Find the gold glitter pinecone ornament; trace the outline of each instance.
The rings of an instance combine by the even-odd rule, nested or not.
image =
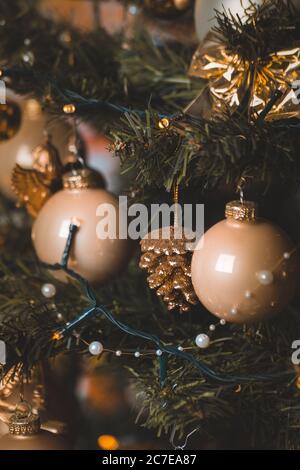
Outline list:
[[[192,305],[195,305],[198,301],[193,289],[191,281],[191,271],[190,267],[191,257],[191,253],[187,247],[187,240],[182,237],[180,238],[176,235],[177,229],[173,227],[166,227],[147,234],[141,241],[141,248],[142,254],[139,265],[142,269],[146,269],[150,274],[147,279],[151,289],[157,289],[157,295],[162,297],[167,306],[168,310],[173,310],[178,307],[181,313],[189,311]]]

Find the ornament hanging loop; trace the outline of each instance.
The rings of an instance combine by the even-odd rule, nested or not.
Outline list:
[[[174,185],[173,190],[173,200],[175,208],[174,217],[174,227],[178,227],[178,223],[179,219],[178,214],[179,206],[178,208],[179,200],[179,185],[177,181]]]
[[[241,177],[237,185],[237,192],[239,193],[240,201],[241,204],[244,205],[244,186],[246,182],[246,181],[245,177]]]

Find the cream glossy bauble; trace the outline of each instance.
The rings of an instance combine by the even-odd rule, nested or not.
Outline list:
[[[44,134],[45,126],[53,138],[56,146],[63,155],[67,146],[67,126],[61,123],[55,124],[50,122],[46,113],[42,112],[40,104],[34,98],[27,99],[15,94],[8,90],[7,95],[7,103],[11,103],[18,108],[20,122],[10,138],[5,140],[0,139],[0,190],[7,198],[16,199],[11,187],[11,173],[16,163],[25,168],[31,168],[33,163],[32,150],[44,140]]]
[[[242,204],[238,200],[226,205],[226,219],[216,224],[205,233],[199,241],[193,255],[191,269],[193,286],[200,301],[210,312],[220,318],[233,323],[246,323],[263,319],[274,313],[282,311],[292,298],[298,285],[299,273],[299,259],[295,247],[286,234],[281,229],[270,222],[256,217],[256,209],[254,204],[246,201]]]
[[[115,196],[103,189],[96,188],[91,181],[91,172],[85,169],[69,175],[64,175],[64,189],[56,193],[48,200],[39,213],[33,226],[32,237],[35,250],[40,260],[47,263],[56,263],[60,261],[64,250],[69,231],[70,224],[74,223],[79,226],[70,255],[68,266],[94,284],[102,283],[119,274],[126,266],[130,258],[132,250],[131,241],[118,238],[119,224],[119,213],[118,200]],[[109,224],[109,234],[105,239],[104,232],[107,221]],[[55,272],[55,276],[63,280],[66,276],[61,272]],[[106,224],[102,223],[106,219]]]
[[[217,21],[215,17],[215,10],[223,11],[223,5],[226,10],[230,10],[234,14],[238,14],[241,18],[242,22],[243,20],[244,8],[248,8],[252,2],[259,5],[263,3],[263,0],[254,0],[256,1],[248,0],[196,0],[195,5],[195,26],[198,39],[202,41],[207,34],[211,29],[213,27],[217,25]],[[293,0],[293,4],[298,8],[300,7],[300,0]]]

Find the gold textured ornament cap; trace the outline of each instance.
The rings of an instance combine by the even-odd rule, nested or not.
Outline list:
[[[257,217],[257,204],[252,201],[232,201],[226,204],[225,215],[227,219],[232,219],[240,221],[255,221]]]
[[[9,429],[9,433],[12,435],[29,436],[39,433],[40,429],[40,419],[38,413],[33,413],[30,405],[24,401],[17,405],[17,409],[14,414],[10,417],[8,425]],[[25,410],[20,409],[25,405]]]
[[[105,184],[101,174],[95,171],[88,168],[83,168],[67,172],[63,177],[63,189],[86,189],[101,188],[105,187]]]

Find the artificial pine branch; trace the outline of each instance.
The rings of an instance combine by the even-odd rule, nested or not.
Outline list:
[[[161,388],[158,377],[158,363],[155,356],[137,359],[133,357],[124,356],[116,359],[114,355],[107,355],[107,361],[116,361],[129,369],[138,392],[143,394],[143,402],[145,409],[143,425],[155,428],[158,433],[170,432],[175,424],[179,435],[187,432],[196,426],[205,434],[215,435],[216,424],[226,430],[233,416],[239,415],[246,430],[255,437],[259,446],[295,447],[297,443],[297,425],[299,418],[299,394],[294,382],[296,373],[290,361],[291,344],[294,339],[294,332],[299,329],[299,316],[297,311],[289,310],[263,324],[242,328],[229,324],[204,353],[196,349],[192,352],[209,366],[226,374],[274,373],[274,381],[248,384],[222,384],[208,380],[195,372],[191,366],[176,359],[170,359],[168,366],[168,381],[165,388]],[[15,256],[14,248],[8,245],[1,257],[0,274],[0,339],[4,339],[8,347],[8,368],[16,366],[28,373],[34,364],[44,359],[54,357],[62,352],[76,354],[88,354],[86,343],[77,343],[74,337],[68,350],[68,340],[57,342],[51,341],[52,333],[63,325],[56,313],[61,313],[65,322],[74,318],[86,304],[86,300],[75,283],[64,284],[54,280],[38,265],[28,241],[27,255]],[[175,315],[171,315],[147,287],[144,277],[139,274],[137,259],[134,259],[128,272],[124,277],[100,287],[97,294],[101,302],[110,308],[115,316],[134,327],[158,334],[166,344],[194,346],[195,331],[205,331],[213,318],[197,306],[192,314],[180,319]],[[109,323],[96,317],[77,331],[86,342],[100,340],[108,349],[139,350],[143,352],[147,348],[143,342],[119,332]],[[41,287],[44,282],[51,282],[56,285],[57,293],[54,299],[48,300],[41,295]],[[257,413],[260,423],[253,423],[253,413]],[[19,233],[19,240],[23,237],[23,233]]]
[[[169,189],[176,180],[186,186],[210,188],[223,181],[236,185],[241,178],[246,176],[256,182],[261,181],[267,186],[274,181],[280,181],[284,183],[299,183],[300,173],[300,164],[297,150],[299,143],[299,122],[294,120],[249,123],[246,117],[239,115],[220,115],[211,120],[184,116],[172,123],[165,129],[159,128],[159,116],[149,109],[148,119],[135,115],[133,119],[122,119],[122,124],[112,134],[116,142],[114,147],[116,154],[121,157],[123,171],[132,173],[138,186],[145,188],[155,187]]]
[[[245,11],[242,22],[240,17],[231,13],[229,9],[224,8],[216,11],[216,17],[219,24],[213,29],[219,37],[220,41],[226,45],[229,52],[233,54],[238,54],[241,60],[247,60],[255,63],[259,59],[263,59],[269,56],[269,54],[294,47],[298,42],[300,38],[300,17],[299,12],[293,4],[291,0],[265,0],[260,4],[253,1]]]
[[[1,2],[0,7],[0,17],[4,23],[0,27],[0,50],[2,67],[9,69],[8,84],[15,91],[21,94],[31,94],[38,98],[49,112],[59,117],[64,115],[63,105],[70,102],[84,105],[89,100],[107,100],[118,105],[130,105],[131,108],[144,106],[150,101],[157,106],[166,107],[170,110],[186,105],[203,85],[200,80],[193,81],[187,77],[188,66],[193,51],[177,44],[166,46],[155,44],[147,34],[137,30],[128,47],[123,47],[123,37],[112,38],[101,27],[91,32],[80,32],[65,23],[55,23],[41,15],[33,4],[17,0],[15,2]],[[93,123],[98,128],[105,126],[109,120],[113,122],[116,118],[116,114],[108,115],[107,110],[93,107],[93,103],[89,108],[82,106],[78,117]]]
[[[206,380],[188,365],[171,358],[167,386],[161,389],[158,378],[158,365],[156,357],[138,360],[125,357],[116,360],[131,369],[134,381],[142,392],[146,412],[145,425],[157,429],[158,433],[169,432],[175,424],[179,434],[198,426],[205,432],[213,433],[219,423],[228,430],[228,418],[238,414],[253,439],[253,446],[290,448],[298,446],[299,414],[299,392],[294,383],[296,373],[290,361],[291,344],[299,327],[299,314],[291,309],[263,324],[242,329],[230,324],[223,330],[224,336],[213,342],[205,354],[196,350],[195,354],[205,360],[206,364],[227,374],[245,374],[271,371],[278,376],[272,382],[229,386]],[[246,173],[267,181],[278,175],[286,183],[299,177],[297,124],[290,122],[248,124],[241,116],[221,116],[213,121],[185,118],[162,130],[158,125],[158,114],[149,109],[145,119],[138,114],[127,115],[120,127],[112,130],[117,142],[116,149],[122,158],[124,170],[136,174],[138,188],[170,188],[175,180],[199,187],[200,181],[208,185],[220,179],[235,181]],[[33,42],[35,61],[33,67],[37,74],[49,74],[49,81],[16,81],[13,86],[22,93],[32,92],[47,104],[50,90],[50,108],[59,110],[63,98],[51,84],[52,79],[61,86],[88,98],[117,97],[124,79],[130,79],[130,67],[135,67],[141,78],[134,78],[132,85],[143,90],[135,101],[148,102],[147,88],[151,83],[154,103],[161,95],[170,108],[176,107],[176,91],[169,100],[171,71],[165,66],[163,76],[157,73],[165,61],[177,66],[175,58],[167,54],[155,64],[149,58],[138,60],[129,53],[116,60],[113,52],[104,73],[97,51],[86,59],[81,57],[72,64],[65,59],[70,55],[59,43],[56,29],[52,36],[50,25],[38,16],[30,17],[35,30],[24,19],[27,13],[20,8],[20,17],[16,23],[10,23],[5,35],[0,32],[0,50],[6,63],[19,65],[24,37],[16,33],[22,29],[34,37],[34,31],[46,33],[47,41]],[[51,280],[58,287],[55,303],[47,301],[41,294],[41,285],[49,279],[49,274],[39,268],[28,243],[27,254],[17,256],[12,246],[8,243],[0,268],[0,337],[8,343],[9,360],[8,367],[20,364],[26,370],[42,359],[55,356],[62,351],[68,352],[66,340],[53,344],[50,336],[61,324],[56,313],[62,313],[65,321],[72,319],[83,307],[86,302],[76,284],[64,284]],[[213,318],[198,306],[192,315],[180,320],[167,313],[156,297],[152,296],[138,270],[135,259],[127,276],[104,286],[98,292],[99,299],[126,323],[158,334],[166,343],[193,346],[195,331],[205,331]],[[79,332],[86,342],[99,339],[109,348],[121,347],[134,350],[145,346],[121,334],[103,320],[95,318]],[[1,2],[2,13],[8,21],[14,13],[11,8],[12,2]],[[85,353],[88,348],[81,343],[77,346],[74,338],[69,352]],[[50,59],[54,57],[54,46],[58,54],[58,62],[45,61],[43,55],[47,45]],[[118,69],[116,87],[110,88],[112,78]],[[190,83],[186,82],[181,90],[187,85],[187,97],[191,92]],[[150,72],[145,77],[142,67],[146,65]],[[88,51],[93,51],[90,40],[86,40]],[[16,232],[16,242],[20,242],[22,235]],[[230,27],[228,37],[234,33]],[[107,72],[112,64],[112,73]],[[131,102],[132,94],[126,98]]]

